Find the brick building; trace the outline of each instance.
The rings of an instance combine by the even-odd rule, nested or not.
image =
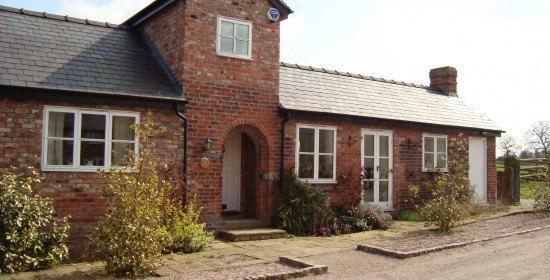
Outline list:
[[[279,62],[280,21],[286,19],[292,11],[283,1],[273,0],[206,1],[192,0],[157,0],[121,25],[115,25],[0,6],[0,134],[0,167],[37,165],[46,179],[38,191],[52,198],[59,215],[72,215],[69,241],[76,252],[103,209],[100,196],[102,182],[94,172],[99,168],[111,168],[124,148],[137,148],[139,144],[128,128],[129,124],[142,122],[147,112],[151,112],[155,120],[168,128],[166,134],[158,136],[156,152],[165,163],[177,162],[180,174],[187,174],[188,198],[197,193],[200,205],[204,206],[203,220],[213,227],[223,227],[229,216],[256,219],[268,224],[273,214],[277,181],[283,168],[294,166],[299,176],[332,193],[333,202],[340,203],[345,195],[338,181],[338,175],[352,173],[352,184],[364,189],[357,200],[380,205],[388,210],[400,209],[400,196],[408,184],[422,182],[437,168],[445,169],[448,139],[462,131],[470,138],[471,179],[476,183],[478,199],[490,202],[496,200],[495,138],[502,132],[482,115],[460,100],[456,93],[456,70],[450,66],[430,71],[432,83],[429,87]],[[362,166],[368,174],[362,183],[359,175]]]

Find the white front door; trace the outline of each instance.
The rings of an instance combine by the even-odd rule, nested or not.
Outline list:
[[[241,180],[241,134],[237,132],[231,134],[226,138],[225,145],[225,151],[223,159],[222,184],[222,204],[226,206],[225,211],[240,211],[240,202]]]
[[[474,187],[475,192],[474,196],[475,202],[486,202],[486,169],[487,165],[486,158],[487,160],[486,151],[486,138],[469,138],[469,178],[471,183]]]
[[[362,196],[362,203],[376,204],[386,210],[392,210],[392,204],[392,135],[391,131],[363,130],[362,153],[363,178],[362,183],[363,187]]]

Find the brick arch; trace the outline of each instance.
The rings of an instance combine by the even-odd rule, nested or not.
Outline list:
[[[234,131],[239,131],[247,134],[250,138],[254,140],[254,145],[257,147],[260,143],[260,148],[259,152],[261,153],[263,158],[262,167],[263,171],[268,172],[271,168],[271,154],[274,148],[274,144],[267,131],[260,123],[253,121],[242,119],[236,120],[226,126],[224,130],[222,130],[218,137],[220,147],[218,147],[221,151],[221,147],[225,142],[226,137]]]

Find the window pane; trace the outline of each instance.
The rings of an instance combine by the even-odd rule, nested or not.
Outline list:
[[[73,153],[73,140],[53,140],[49,139],[47,143],[48,143],[47,150],[47,165],[72,165]]]
[[[379,146],[379,155],[382,156],[389,156],[389,137],[387,136],[380,136],[379,141],[380,141]]]
[[[333,161],[334,157],[331,155],[319,155],[319,168],[318,170],[319,174],[318,178],[329,179],[330,179],[334,178],[333,173]]]
[[[446,144],[446,139],[444,138],[437,138],[437,152],[446,152],[447,149]]]
[[[248,55],[248,41],[246,41],[236,40],[236,49],[235,53],[241,55]]]
[[[74,113],[56,112],[49,112],[48,119],[48,137],[61,137],[72,138],[74,134]]]
[[[374,135],[364,135],[364,156],[374,156]]]
[[[221,38],[220,41],[220,52],[233,53],[233,39],[223,38]]]
[[[82,118],[81,123],[82,123],[81,130],[81,137],[89,139],[105,139],[105,127],[106,115],[82,114]]]
[[[236,37],[244,39],[249,39],[249,26],[246,25],[236,24]]]
[[[299,154],[299,164],[298,177],[301,178],[313,178],[314,172],[314,155],[305,155],[301,154],[300,156]]]
[[[364,161],[364,179],[374,179],[374,158],[365,158]]]
[[[230,22],[225,21],[221,21],[221,35],[226,36],[234,37],[234,32],[233,27],[234,29],[234,24]]]
[[[380,164],[379,169],[379,178],[382,179],[387,179],[388,177],[389,169],[388,165],[389,163],[389,159],[385,158],[380,158],[379,161]]]
[[[314,129],[306,128],[300,128],[299,131],[299,137],[300,147],[299,152],[308,152],[313,153],[314,151],[314,143],[315,131]]]
[[[363,185],[364,190],[363,199],[364,202],[374,202],[374,186],[373,188],[374,182],[370,181],[366,181],[368,182],[364,182],[364,187]]]
[[[132,143],[113,143],[112,145],[112,149],[111,164],[115,166],[125,166],[125,156],[129,154],[129,152],[134,152],[134,144]]]
[[[447,167],[446,158],[446,154],[442,153],[438,153],[437,156],[437,168],[445,168]]]
[[[112,139],[115,140],[134,140],[134,131],[131,127],[135,122],[135,117],[115,116],[113,117],[112,132]]]
[[[424,151],[427,152],[433,152],[434,150],[434,138],[432,137],[425,137],[424,140]]]
[[[432,153],[425,153],[424,160],[424,167],[429,168],[433,168],[434,166],[434,154]]]
[[[379,181],[379,202],[387,202],[388,200],[389,195],[388,188],[388,181]]]
[[[105,143],[103,142],[82,141],[81,144],[81,163],[80,161],[81,166],[103,166],[104,164]]]
[[[334,151],[334,131],[332,130],[328,130],[320,129],[319,132],[319,152],[322,153],[333,153]]]

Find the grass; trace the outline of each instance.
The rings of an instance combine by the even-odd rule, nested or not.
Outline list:
[[[406,210],[404,211],[399,211],[396,218],[397,220],[402,221],[418,222],[423,221],[415,211]]]
[[[533,187],[538,183],[534,181],[531,181],[521,180],[520,187],[520,198],[523,199],[534,199],[534,191]]]

